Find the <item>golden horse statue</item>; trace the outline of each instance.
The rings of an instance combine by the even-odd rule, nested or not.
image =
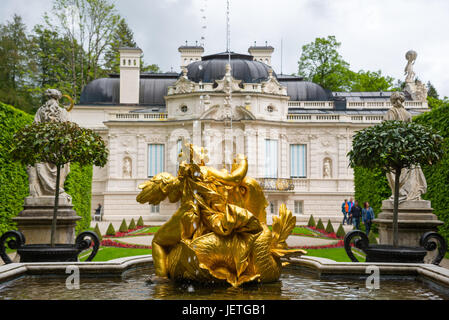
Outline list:
[[[236,288],[244,283],[253,281],[264,282],[271,282],[279,279],[282,266],[281,257],[306,254],[304,250],[287,248],[286,240],[296,223],[296,219],[283,203],[280,208],[278,216],[273,217],[272,231],[266,224],[266,208],[268,204],[262,189],[256,180],[246,176],[248,168],[247,157],[239,154],[234,161],[231,171],[215,169],[204,164],[208,162],[207,151],[190,144],[185,144],[180,155],[181,161],[177,178],[164,171],[138,187],[143,190],[137,197],[138,202],[156,205],[167,198],[173,203],[180,201],[180,207],[169,220],[155,233],[152,245],[152,251],[156,277],[160,279],[189,280],[201,282],[227,282]]]

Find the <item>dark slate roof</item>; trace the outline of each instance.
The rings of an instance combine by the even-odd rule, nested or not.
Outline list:
[[[196,82],[201,82],[212,83],[223,78],[225,74],[225,67],[228,62],[228,54],[227,52],[202,57],[202,61],[193,62],[187,66],[189,79]],[[254,61],[252,55],[239,54],[231,52],[231,60],[232,76],[236,79],[241,80],[246,83],[258,83],[268,80],[270,67],[262,62]]]
[[[270,46],[253,46],[249,47],[248,51],[251,50],[274,50],[274,46],[273,48],[270,44]]]
[[[98,104],[111,105],[118,105],[120,100],[120,78],[116,75],[111,75],[111,78],[103,78],[92,81],[86,86],[82,92],[80,100],[80,105],[94,105]],[[153,106],[165,106],[165,101],[164,96],[166,95],[168,86],[172,86],[180,75],[176,73],[160,74],[142,73],[140,81],[140,95],[139,104]]]
[[[287,93],[290,97],[290,101],[327,101],[332,100],[332,92],[323,88],[319,85],[312,82],[306,81],[301,80],[301,78],[281,78],[277,78],[281,84],[287,88]]]

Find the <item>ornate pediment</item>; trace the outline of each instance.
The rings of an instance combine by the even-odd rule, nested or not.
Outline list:
[[[216,80],[217,86],[215,89],[215,91],[223,92],[227,92],[231,91],[233,92],[237,91],[241,91],[240,84],[243,81],[234,79],[231,73],[231,67],[228,63],[226,66],[226,73],[222,80]]]
[[[182,94],[189,93],[193,92],[195,87],[194,82],[188,79],[187,74],[187,70],[184,66],[183,70],[183,74],[176,82],[169,92],[169,94]]]
[[[264,93],[282,95],[287,95],[287,93],[286,88],[279,83],[277,79],[273,76],[273,72],[271,68],[269,71],[269,77],[267,81],[262,83],[262,92]]]

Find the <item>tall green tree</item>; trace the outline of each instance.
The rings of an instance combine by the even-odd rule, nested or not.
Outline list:
[[[307,44],[302,47],[302,53],[299,62],[298,61],[299,69],[298,74],[308,80],[316,83],[327,89],[334,91],[341,91],[349,89],[351,73],[349,69],[349,63],[343,60],[342,56],[339,54],[338,49],[341,45],[341,43],[337,41],[335,36],[329,36],[326,38],[316,38],[314,42]]]
[[[439,99],[439,97],[438,93],[436,89],[430,81],[428,81],[427,84],[427,89],[428,89],[427,93],[428,97],[431,97],[435,99]]]
[[[112,41],[113,34],[119,22],[119,16],[114,4],[107,0],[53,0],[53,7],[50,15],[46,13],[44,17],[48,27],[56,31],[70,41],[71,49],[70,59],[72,83],[73,98],[77,100],[82,89],[87,83],[104,75],[104,56],[108,47]],[[79,81],[81,84],[81,88],[76,87]],[[77,74],[77,65],[81,70]]]
[[[112,41],[105,54],[105,68],[108,72],[113,73],[119,73],[120,69],[120,57],[119,48],[123,47],[127,47],[136,48],[137,46],[135,41],[133,31],[129,27],[124,18],[122,18],[119,23],[114,32],[112,37]]]
[[[134,34],[124,18],[121,18],[119,23],[114,32],[112,37],[112,41],[109,46],[105,54],[105,70],[109,73],[120,73],[120,55],[119,50],[121,47],[125,47],[138,48],[137,44],[134,38]],[[140,63],[142,72],[155,72],[153,73],[161,72],[159,66],[155,64],[146,65],[142,55]]]
[[[34,98],[30,89],[32,85],[31,75],[35,69],[34,63],[30,51],[30,40],[27,34],[26,27],[20,16],[14,15],[11,21],[7,21],[5,25],[0,25],[0,101],[16,106],[24,111],[31,112],[33,108]]]
[[[36,25],[33,30],[32,39],[32,52],[37,69],[33,76],[35,84],[34,92],[41,97],[41,103],[45,102],[45,97],[43,93],[49,88],[57,87],[61,91],[73,97],[72,79],[71,74],[72,67],[71,62],[71,45],[70,40],[61,36],[55,31],[47,28],[41,25]],[[75,69],[78,74],[80,71],[80,65],[77,65]],[[79,80],[76,84],[76,88],[81,88]],[[79,46],[76,50],[80,50]]]
[[[387,76],[383,76],[381,70],[373,72],[361,70],[357,73],[352,73],[351,79],[350,90],[354,92],[363,92],[384,91],[388,91],[392,90],[393,86],[394,78]]]

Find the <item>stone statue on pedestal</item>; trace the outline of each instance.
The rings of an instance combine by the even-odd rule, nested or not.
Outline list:
[[[413,69],[413,66],[417,58],[417,51],[409,50],[406,54],[407,66],[406,64],[405,71],[406,78],[405,80],[406,86],[405,84],[404,92],[408,94],[413,101],[421,101],[425,102],[427,98],[427,89],[425,85],[419,80],[415,79],[415,73]]]
[[[29,183],[30,195],[25,199],[24,210],[20,212],[18,216],[12,219],[17,223],[18,228],[24,235],[28,244],[37,244],[50,243],[51,228],[53,219],[53,214],[55,198],[56,182],[56,167],[48,163],[39,163],[34,166],[29,166],[27,170],[29,177]],[[71,196],[67,194],[63,188],[65,179],[69,172],[69,164],[61,168],[60,186],[59,203],[56,236],[56,243],[61,244],[73,244],[75,241],[75,229],[77,221],[81,219],[73,209]],[[69,107],[61,107],[59,101],[63,96],[61,92],[55,89],[48,89],[45,93],[48,98],[47,102],[39,108],[35,116],[34,123],[41,123],[53,121],[61,122],[65,122],[69,120],[68,112],[73,108],[73,100]],[[71,100],[67,95],[66,97]]]
[[[54,196],[56,188],[56,166],[49,163],[39,163],[34,166],[29,166],[27,169],[29,180],[30,197],[35,198],[45,196]],[[34,119],[34,123],[40,123],[53,121],[60,122],[64,122],[68,121],[68,112],[65,108],[61,108],[59,104],[59,100],[62,96],[61,92],[55,89],[48,89],[45,93],[49,100],[42,106],[38,110]],[[60,187],[60,197],[65,198],[70,203],[72,198],[67,194],[63,188],[66,177],[70,170],[69,164],[67,164],[61,168]]]
[[[421,195],[427,193],[427,185],[426,180],[421,168],[419,166],[409,169],[404,168],[401,172],[400,181],[399,202],[410,200],[422,200]],[[398,92],[394,92],[390,99],[393,106],[387,113],[384,119],[387,120],[395,120],[407,122],[411,122],[412,118],[410,113],[404,108],[403,103],[405,100],[404,94]],[[394,190],[395,173],[387,173],[387,177],[392,193]],[[393,200],[394,196],[392,195],[390,199]]]
[[[427,185],[425,177],[420,167],[418,166],[408,169],[402,169],[400,178],[399,195],[399,211],[398,215],[399,243],[400,246],[411,246],[415,247],[420,246],[420,240],[423,234],[430,231],[436,232],[438,227],[443,224],[433,212],[430,201],[424,200],[420,197],[427,192]],[[382,202],[382,211],[374,221],[379,226],[379,243],[383,245],[390,245],[393,241],[393,219],[394,197],[393,196]],[[405,99],[404,95],[399,92],[394,92],[391,96],[392,107],[387,113],[384,119],[411,122],[412,118],[411,114],[405,109],[403,103]],[[393,194],[395,177],[395,173],[387,173],[387,179]]]

